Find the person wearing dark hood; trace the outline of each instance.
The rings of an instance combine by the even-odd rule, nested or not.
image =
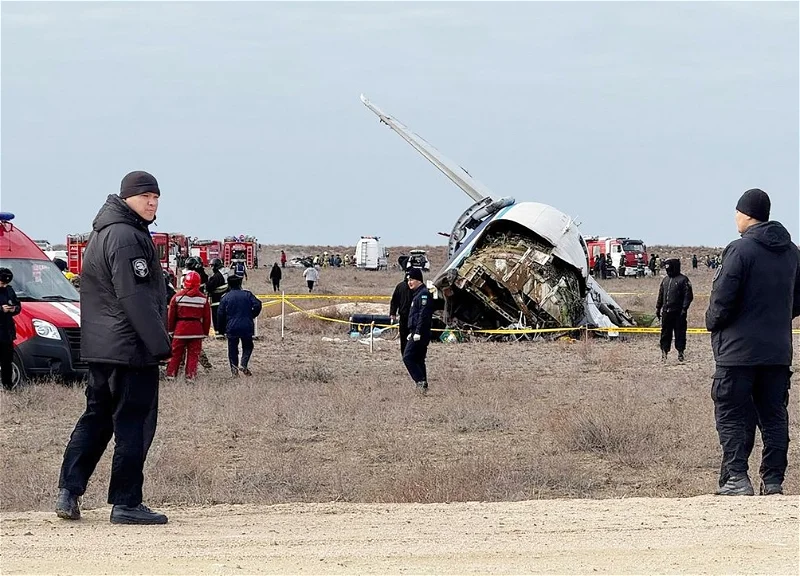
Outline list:
[[[13,372],[14,341],[16,337],[16,327],[14,317],[20,313],[22,307],[13,288],[10,284],[13,279],[13,272],[8,268],[2,267],[0,271],[0,377],[4,389],[9,390],[14,388]]]
[[[756,428],[760,428],[763,444],[760,472],[760,494],[765,495],[782,494],[787,461],[789,434],[787,409],[789,397],[792,357],[792,320],[800,315],[800,251],[783,225],[769,219],[771,204],[768,194],[759,189],[750,189],[742,195],[736,206],[735,221],[741,237],[726,246],[712,283],[709,305],[705,318],[707,328],[711,333],[712,348],[716,364],[711,393],[715,408],[716,425],[723,454],[717,495],[754,495],[754,490],[748,472],[748,460],[754,445]]]
[[[695,270],[698,268],[698,259],[695,253],[692,256],[692,269]]]
[[[408,324],[411,302],[413,294],[408,285],[408,274],[405,274],[403,280],[396,285],[391,298],[389,315],[392,325],[399,319],[399,324],[398,329],[399,333],[401,356],[402,357],[405,351],[407,344],[407,339],[409,332]]]
[[[416,384],[417,391],[423,394],[427,393],[428,387],[426,363],[426,358],[428,346],[431,339],[431,331],[433,304],[431,296],[423,281],[422,271],[418,268],[410,268],[407,274],[408,287],[413,292],[409,311],[407,345],[403,355],[403,361],[410,375]]]
[[[233,274],[228,279],[229,290],[221,300],[218,312],[218,321],[223,328],[228,342],[228,353],[231,372],[233,377],[238,377],[240,372],[246,376],[251,376],[252,374],[248,367],[249,361],[254,348],[253,339],[255,332],[255,319],[260,313],[262,309],[262,303],[249,291],[242,288],[242,278]],[[241,366],[239,362],[239,344],[240,340],[242,347]]]
[[[156,179],[146,171],[129,172],[122,180],[119,195],[109,195],[93,222],[93,228],[83,258],[81,294],[81,356],[89,365],[89,380],[86,390],[86,410],[77,422],[65,451],[60,476],[56,512],[59,517],[72,520],[80,519],[78,499],[85,491],[89,480],[113,434],[115,440],[108,497],[111,507],[110,522],[122,524],[165,524],[167,517],[144,506],[142,494],[144,463],[156,431],[160,361],[170,357],[171,347],[166,321],[167,308],[165,282],[157,252],[147,227],[155,220],[160,197],[160,190]]]
[[[678,352],[678,361],[683,362],[685,358],[684,354],[686,345],[687,321],[688,309],[693,299],[693,290],[690,280],[680,272],[680,259],[667,259],[664,264],[667,275],[662,281],[659,290],[656,307],[656,315],[661,321],[661,334],[660,343],[662,362],[666,360],[672,344],[673,332],[675,341],[675,347]]]
[[[282,276],[282,271],[278,264],[274,263],[269,276],[273,286],[273,291],[276,292],[280,291],[280,283]]]

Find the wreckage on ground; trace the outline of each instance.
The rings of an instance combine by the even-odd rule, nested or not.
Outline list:
[[[567,329],[577,327],[605,328],[614,336],[613,328],[633,326],[635,322],[590,275],[587,246],[574,220],[552,206],[535,202],[518,202],[509,197],[497,199],[465,170],[443,156],[432,146],[401,123],[383,112],[362,95],[362,102],[384,122],[440,170],[472,199],[473,203],[457,220],[449,236],[447,264],[433,278],[433,284],[445,297],[444,316],[449,327],[482,330],[511,329]],[[556,336],[565,333],[555,330],[551,335]]]

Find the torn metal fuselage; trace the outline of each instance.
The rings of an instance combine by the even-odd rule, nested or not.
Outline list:
[[[488,189],[477,181],[464,169],[442,155],[430,144],[362,96],[362,101],[385,123],[432,163],[467,194],[474,202],[457,220],[451,232],[448,244],[448,262],[433,279],[433,285],[445,297],[445,323],[451,327],[489,330],[510,328],[567,329],[581,326],[607,328],[635,325],[634,321],[589,275],[587,247],[575,221],[552,206],[534,202],[517,202],[512,198],[493,199]],[[551,336],[564,334],[556,330]]]
[[[585,311],[587,288],[583,273],[588,273],[584,248],[579,235],[574,233],[575,225],[567,216],[547,205],[529,202],[517,204],[506,198],[495,210],[484,211],[482,221],[460,217],[461,230],[454,229],[449,247],[449,261],[433,280],[433,284],[445,296],[448,324],[477,329],[522,328],[566,328],[580,325],[586,315]],[[467,237],[468,227],[474,227],[474,231]],[[465,214],[473,212],[474,204]]]

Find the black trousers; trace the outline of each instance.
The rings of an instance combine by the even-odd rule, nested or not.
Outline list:
[[[720,486],[724,485],[731,475],[742,475],[748,472],[748,460],[754,446],[756,427],[760,428],[764,447],[760,469],[760,476],[765,483],[782,483],[785,475],[789,440],[787,411],[791,372],[789,366],[717,366],[713,379],[711,396],[714,402],[716,425],[723,454],[719,482]]]
[[[0,375],[2,379],[2,386],[6,389],[10,390],[13,386],[13,370],[12,366],[13,360],[13,349],[14,351],[13,341],[0,341]]]
[[[280,280],[273,280],[272,283],[273,287],[273,291],[276,292],[280,290]]]
[[[228,336],[228,355],[231,366],[239,366],[239,342],[241,339],[242,347],[241,367],[247,368],[251,356],[254,348],[253,337],[232,337]]]
[[[408,341],[403,354],[403,361],[410,375],[414,382],[418,382],[427,381],[427,374],[425,361],[429,342],[429,338],[424,338],[418,341]]]
[[[662,312],[661,327],[660,346],[661,350],[669,352],[671,348],[672,339],[674,332],[675,346],[676,350],[680,352],[685,351],[686,346],[687,318],[678,311],[672,311],[668,312]]]
[[[213,302],[212,300],[211,307],[211,314],[212,324],[214,331],[215,335],[220,335],[224,333],[224,332],[218,324],[218,318],[217,314],[219,306],[219,302]]]
[[[408,316],[399,315],[399,333],[400,345],[401,357],[403,356],[408,343],[407,341],[407,337],[409,333],[408,324]]]
[[[159,370],[157,366],[133,369],[127,366],[89,363],[89,380],[86,390],[87,405],[84,413],[78,421],[65,451],[59,482],[59,487],[78,495],[84,494],[89,480],[108,444],[113,434],[115,438],[115,444],[107,503],[134,506],[142,502],[143,471],[145,460],[156,431],[159,383]]]
[[[308,289],[310,293],[313,290],[314,284],[315,281],[308,280],[307,283]]]

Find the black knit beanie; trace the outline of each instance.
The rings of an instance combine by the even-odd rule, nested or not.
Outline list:
[[[771,205],[770,197],[762,189],[750,189],[743,194],[736,205],[736,210],[760,222],[765,222],[769,220]]]
[[[126,175],[121,181],[120,192],[119,196],[124,199],[141,194],[152,192],[160,196],[160,191],[157,180],[149,173],[142,171],[134,171]]]
[[[421,282],[423,281],[423,276],[422,271],[418,268],[411,268],[407,273],[407,278],[409,279],[413,279],[417,280]]]

